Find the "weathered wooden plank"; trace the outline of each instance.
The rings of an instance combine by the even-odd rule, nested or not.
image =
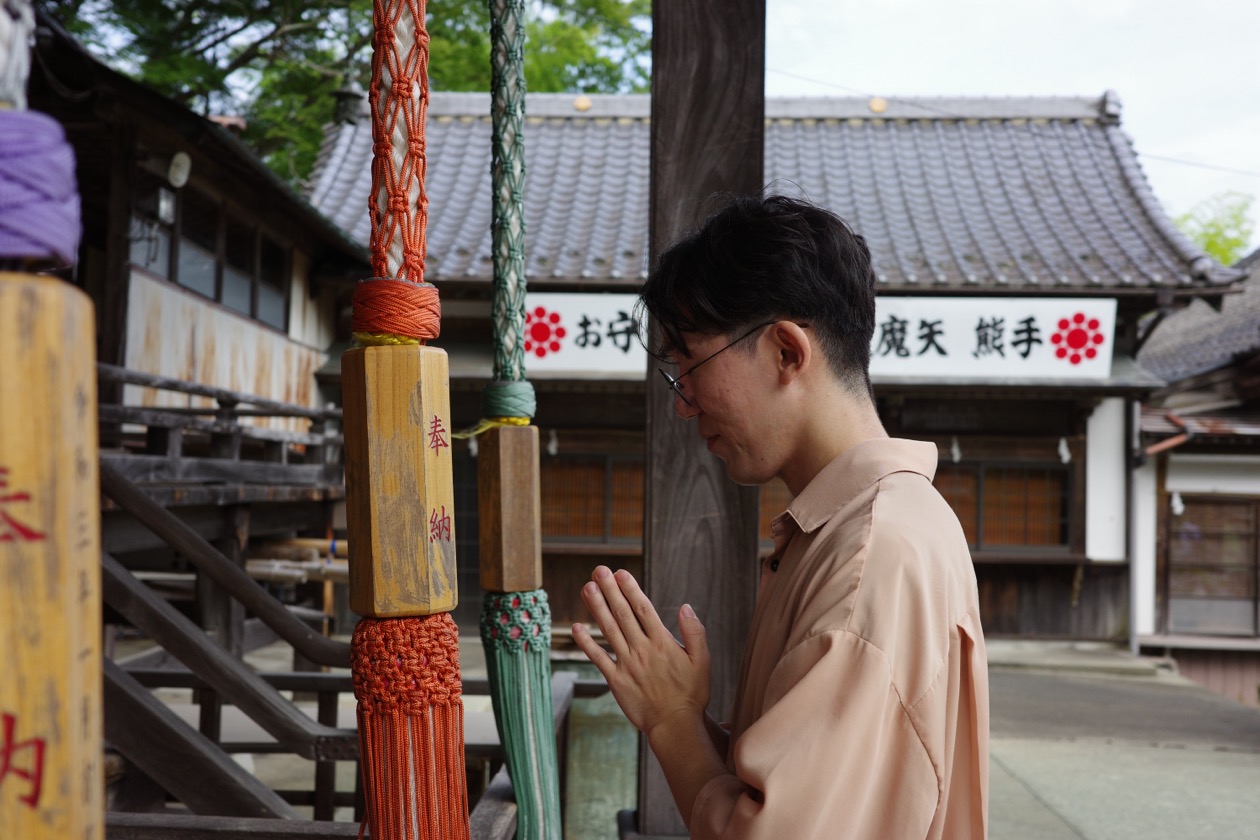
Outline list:
[[[763,186],[765,0],[675,0],[653,4],[653,61],[651,131],[650,245],[652,259],[699,216],[697,212],[714,193],[758,194]],[[690,602],[705,624],[714,659],[711,709],[720,719],[732,705],[740,651],[753,608],[758,511],[756,489],[735,487],[725,476],[723,465],[706,452],[693,427],[674,416],[672,393],[662,387],[647,388],[648,463],[645,576],[647,591],[666,622],[673,626],[680,604]],[[640,831],[646,834],[686,834],[658,764],[643,744],[639,796]]]
[[[221,539],[227,529],[219,510],[221,506],[238,503],[251,505],[251,537],[256,538],[326,527],[327,515],[324,503],[339,498],[339,494],[322,494],[318,488],[300,488],[291,486],[232,485],[184,486],[146,487],[146,491],[158,506],[167,508],[205,541]],[[115,555],[163,547],[165,542],[129,514],[108,503],[102,510],[103,550]]]
[[[97,441],[93,311],[86,294],[54,278],[0,273],[0,359],[5,360],[0,382],[0,606],[0,650],[4,650],[5,670],[0,682],[0,838],[98,838],[102,836],[101,701],[100,681],[99,514],[95,486]]]
[[[106,659],[104,663],[105,709],[105,738],[130,762],[161,784],[174,796],[196,813],[237,816],[297,818],[296,812],[275,793],[246,771],[224,752],[187,724],[115,664]]]
[[[247,439],[308,445],[324,445],[340,442],[340,436],[297,432],[240,424],[232,420],[208,418],[170,409],[145,408],[113,404],[104,404],[99,407],[100,420],[105,421],[136,424],[152,427],[189,430],[211,434],[227,434],[239,432]],[[201,414],[210,414],[214,412],[206,411]],[[257,416],[279,416],[269,414]]]
[[[201,458],[185,457],[177,459],[150,455],[124,455],[104,453],[101,460],[115,468],[121,475],[136,483],[186,483],[209,482],[250,483],[269,485],[296,485],[339,484],[341,480],[341,468],[335,465],[311,464],[279,464],[261,461],[248,461],[231,458]]]
[[[350,660],[349,644],[327,639],[296,618],[280,603],[239,568],[224,560],[217,550],[180,519],[158,505],[141,490],[120,474],[107,461],[101,460],[100,475],[102,492],[111,498],[217,583],[243,603],[248,611],[261,619],[274,631],[313,663],[348,668]]]
[[[312,408],[243,392],[201,384],[104,363],[97,363],[97,373],[102,380],[155,388],[214,399],[221,403],[230,405],[247,404],[268,412],[271,416],[304,417],[315,419],[323,419],[342,416],[340,410],[333,408]]]
[[[533,426],[505,426],[492,429],[481,435],[478,462],[479,561],[481,587],[488,592],[516,592],[539,589],[543,584],[541,541],[541,514],[538,428]]]
[[[436,348],[412,345],[356,348],[345,353],[342,360],[347,501],[347,527],[350,550],[350,607],[361,616],[394,617],[429,615],[452,610],[457,602],[449,381],[446,352]]]
[[[517,821],[517,807],[510,781],[505,766],[495,775],[470,814],[470,835],[475,840],[512,840],[516,833]]]
[[[106,840],[248,840],[322,840],[326,838],[358,838],[358,823],[312,821],[297,819],[274,819],[158,813],[148,814],[110,812],[106,814]]]

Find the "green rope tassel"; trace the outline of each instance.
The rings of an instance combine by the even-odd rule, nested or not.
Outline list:
[[[495,718],[518,808],[517,837],[521,840],[560,840],[562,836],[556,742],[550,681],[551,616],[547,596],[544,590],[486,595],[480,625]]]

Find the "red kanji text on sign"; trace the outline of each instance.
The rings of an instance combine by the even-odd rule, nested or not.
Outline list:
[[[27,791],[17,799],[32,809],[37,807],[41,795],[46,741],[42,738],[34,738],[23,741],[16,741],[17,718],[11,714],[5,713],[0,716],[0,792],[11,776],[27,783]]]

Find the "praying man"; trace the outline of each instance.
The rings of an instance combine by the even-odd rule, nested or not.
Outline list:
[[[773,524],[774,552],[761,563],[755,613],[748,631],[733,711],[725,724],[709,718],[710,657],[701,620],[688,604],[678,610],[679,645],[631,574],[599,566],[581,593],[612,654],[601,647],[584,624],[573,627],[577,643],[606,679],[617,702],[656,756],[691,837],[778,840],[957,840],[986,837],[989,718],[987,668],[974,569],[959,520],[931,483],[938,459],[935,444],[890,438],[877,415],[868,374],[875,323],[875,279],[866,242],[831,212],[787,197],[739,198],[662,254],[642,291],[642,304],[660,327],[664,376],[680,418],[695,421],[695,429],[735,482],[755,486],[779,477],[795,498]],[[732,573],[739,573],[748,558],[731,558]]]

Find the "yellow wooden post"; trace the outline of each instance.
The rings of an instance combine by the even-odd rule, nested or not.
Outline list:
[[[448,369],[446,353],[438,348],[416,345],[363,347],[347,351],[342,358],[350,592],[350,606],[358,615],[382,618],[429,615],[453,610],[458,601],[456,566]]]
[[[502,593],[540,589],[543,583],[541,553],[541,521],[538,428],[533,426],[499,426],[480,434],[478,458],[480,583],[485,591]]]
[[[0,838],[99,840],[104,836],[101,687],[100,529],[93,305],[81,291],[55,278],[0,272],[0,647],[7,663],[0,684]]]

